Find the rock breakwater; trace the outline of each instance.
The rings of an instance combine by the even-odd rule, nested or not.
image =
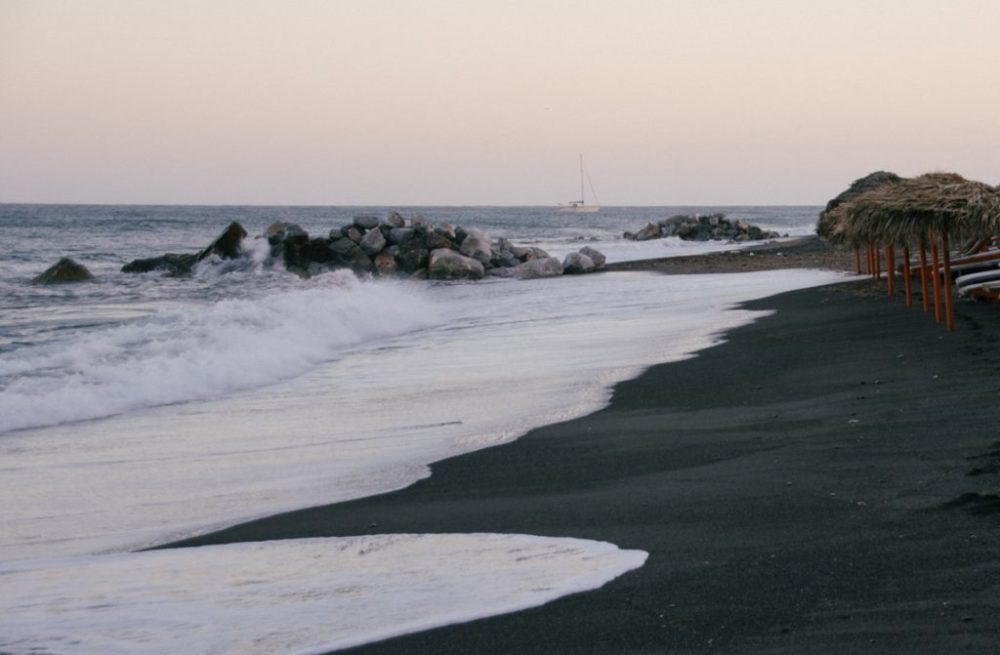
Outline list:
[[[639,241],[671,237],[678,237],[685,240],[705,241],[710,240],[724,240],[739,242],[773,239],[781,237],[779,233],[772,231],[767,231],[738,219],[731,220],[721,213],[700,216],[690,215],[677,215],[655,222],[648,223],[636,233],[627,231],[622,235],[625,239]]]
[[[586,273],[604,269],[605,256],[589,246],[570,254],[562,261],[535,247],[520,247],[503,238],[493,240],[481,230],[442,223],[436,226],[420,215],[408,220],[395,211],[384,217],[368,214],[356,215],[351,223],[331,230],[326,236],[313,236],[296,224],[280,222],[271,225],[255,239],[266,239],[269,251],[264,266],[279,265],[305,278],[336,269],[349,269],[360,275],[401,276],[442,280],[476,280],[489,275],[522,279]],[[196,264],[210,258],[229,260],[249,257],[244,241],[249,235],[243,226],[234,222],[209,246],[197,253],[187,254],[172,253],[131,261],[120,270],[125,273],[141,273],[159,271],[169,276],[190,276]]]

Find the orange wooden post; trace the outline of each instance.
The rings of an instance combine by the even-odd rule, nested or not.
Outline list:
[[[894,246],[892,242],[887,242],[885,249],[887,276],[887,293],[891,299],[894,294],[895,289]]]
[[[947,233],[947,229],[942,229],[941,233],[944,267],[944,295],[946,307],[946,328],[949,333],[955,331],[954,320],[954,301],[953,297],[949,247]]]
[[[874,276],[874,268],[872,258],[872,254],[871,241],[866,242],[866,273],[870,276]]]
[[[920,294],[924,307],[924,313],[931,311],[931,301],[930,294],[927,290],[927,237],[922,234],[920,236]]]
[[[861,261],[860,246],[856,244],[855,251],[855,268],[856,274],[860,275],[862,271],[861,265]]]
[[[874,260],[875,266],[875,278],[881,278],[881,256],[880,252],[879,243],[875,242],[873,249]]]
[[[912,298],[912,275],[910,263],[910,250],[908,244],[904,244],[903,250],[904,262],[903,267],[905,297],[906,306],[910,307],[913,303]]]
[[[941,282],[939,268],[939,262],[937,242],[935,236],[932,232],[931,237],[931,252],[933,279],[934,305],[936,322],[941,322],[942,317],[941,304]]]

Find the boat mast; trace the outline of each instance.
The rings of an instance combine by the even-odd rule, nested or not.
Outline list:
[[[580,204],[582,205],[586,204],[585,202],[584,187],[584,174],[582,153],[580,153],[579,156],[580,182]]]

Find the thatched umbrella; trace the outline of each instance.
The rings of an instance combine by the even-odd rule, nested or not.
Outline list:
[[[853,181],[848,189],[842,192],[828,202],[824,210],[820,214],[816,229],[819,236],[833,243],[849,244],[855,248],[856,273],[861,274],[860,246],[867,245],[867,267],[869,272],[876,276],[877,261],[873,259],[873,250],[871,240],[858,239],[852,228],[843,225],[847,219],[844,213],[836,210],[846,202],[864,193],[885,185],[897,182],[904,179],[894,173],[885,171],[876,171]]]
[[[914,239],[929,239],[932,244],[932,257],[935,253],[936,239],[940,238],[943,259],[947,326],[950,332],[954,327],[949,248],[949,238],[964,238],[996,233],[1000,228],[1000,192],[986,184],[967,180],[954,173],[931,173],[874,188],[846,202],[841,210],[848,222],[864,225],[867,232],[880,235],[891,242],[907,242]],[[938,263],[934,262],[935,282],[939,278]]]

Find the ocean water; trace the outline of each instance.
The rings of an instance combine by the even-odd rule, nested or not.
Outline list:
[[[643,563],[646,554],[595,542],[554,540],[544,535],[399,535],[138,553],[137,549],[281,511],[354,498],[403,487],[429,474],[429,463],[516,438],[536,426],[593,412],[607,402],[612,385],[658,363],[690,356],[757,314],[732,308],[741,301],[841,279],[828,271],[691,276],[620,273],[529,281],[489,280],[471,284],[365,279],[341,271],[305,280],[261,264],[265,251],[251,241],[248,259],[236,265],[207,262],[186,280],[117,272],[132,258],[200,250],[234,219],[256,235],[274,220],[293,221],[321,235],[363,212],[385,214],[385,208],[0,206],[0,227],[7,236],[0,258],[0,570],[7,591],[0,595],[0,652],[314,652],[540,604],[564,594],[595,588]],[[620,233],[672,214],[716,211],[791,235],[811,234],[819,208],[669,208],[606,208],[594,215],[559,214],[543,208],[397,208],[404,214],[478,229],[560,255],[588,244],[617,260],[696,253],[726,246],[669,239],[640,243],[622,241]],[[85,284],[45,287],[29,285],[31,277],[67,254],[88,266],[98,279]]]

